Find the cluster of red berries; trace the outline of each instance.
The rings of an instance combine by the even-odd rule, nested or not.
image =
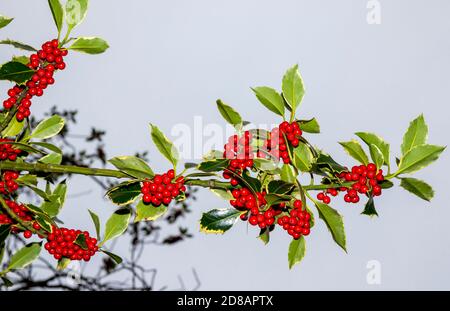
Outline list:
[[[26,206],[22,204],[18,204],[17,202],[10,200],[5,200],[5,201],[8,206],[18,217],[24,221],[32,221],[33,217],[33,215]]]
[[[13,140],[0,138],[0,149],[0,161],[7,160],[14,161],[16,160],[18,155],[23,151],[19,149],[14,147],[13,146],[13,145],[9,143],[14,141]]]
[[[15,201],[9,200],[5,200],[5,201],[8,206],[14,213],[19,218],[24,221],[32,221],[33,219],[33,215],[28,209],[25,205],[16,203]],[[0,214],[0,225],[3,224],[13,225],[16,223],[15,222],[9,215],[5,213],[6,214]],[[25,237],[31,237],[31,231],[27,230],[23,233]],[[17,227],[13,226],[11,231],[16,233],[20,231]]]
[[[381,169],[377,170],[376,164],[370,163],[366,167],[366,165],[353,166],[351,171],[342,172],[337,175],[343,182],[355,182],[349,187],[341,187],[337,189],[331,188],[327,189],[326,193],[322,192],[317,194],[317,199],[322,201],[326,204],[330,203],[331,199],[329,195],[336,196],[340,190],[348,192],[344,196],[344,201],[348,203],[357,203],[360,201],[359,194],[370,194],[374,196],[379,196],[382,192],[382,187],[378,184],[384,180],[383,172]]]
[[[173,169],[161,175],[155,175],[152,180],[142,182],[141,193],[143,194],[142,199],[145,204],[151,204],[156,207],[162,204],[169,205],[171,201],[181,193],[186,191],[186,187],[184,184],[184,177],[182,176],[178,177],[174,182],[175,177],[175,173]]]
[[[239,210],[249,210],[240,216],[241,220],[249,222],[252,226],[259,226],[259,228],[264,229],[270,227],[272,231],[275,221],[295,239],[299,239],[301,235],[307,236],[310,232],[310,223],[311,215],[306,211],[302,211],[302,204],[301,200],[295,200],[293,204],[293,209],[289,212],[289,216],[281,216],[277,218],[282,212],[286,210],[286,205],[284,202],[270,207],[264,211],[260,211],[260,208],[268,203],[265,199],[266,192],[257,192],[255,197],[248,188],[232,189],[233,200],[230,200],[230,204],[235,208]]]
[[[323,203],[328,204],[331,202],[331,199],[329,195],[333,196],[337,196],[339,192],[337,189],[333,188],[330,188],[325,191],[327,192],[321,192],[317,194],[317,199],[323,202]],[[346,187],[342,187],[341,191],[346,191],[347,188]]]
[[[299,199],[293,202],[294,208],[289,212],[289,216],[286,215],[278,218],[277,223],[290,235],[295,239],[299,239],[301,235],[305,236],[309,235],[310,231],[310,222],[311,216],[306,210],[302,210],[302,203]]]
[[[267,204],[265,199],[266,193],[265,191],[256,193],[256,197],[252,194],[248,188],[232,189],[232,193],[234,200],[230,200],[230,204],[237,209],[249,210],[249,214],[248,212],[240,216],[241,220],[246,221],[248,220],[250,224],[254,226],[258,225],[262,229],[273,225],[275,221],[275,217],[281,213],[280,209],[273,208],[271,207],[265,211],[260,211],[259,208]]]
[[[44,247],[54,258],[58,260],[64,257],[73,260],[80,260],[89,261],[92,256],[98,251],[97,240],[96,238],[90,237],[89,232],[79,230],[64,228],[58,228],[53,225],[52,232],[47,235],[47,243],[45,243]],[[85,248],[75,243],[79,235],[84,235],[84,239],[86,243],[86,247]]]
[[[18,104],[16,118],[19,122],[30,116],[30,112],[31,100],[33,96],[42,96],[48,85],[52,85],[55,81],[53,75],[56,70],[64,70],[66,66],[63,59],[68,53],[68,49],[60,49],[58,39],[45,42],[42,46],[42,49],[35,54],[31,54],[28,67],[37,71],[33,75],[30,80],[26,82],[25,86],[17,85],[7,91],[9,98],[3,102],[4,109],[11,109],[14,105]]]
[[[12,224],[12,219],[6,214],[0,214],[0,225],[8,224]]]
[[[262,206],[266,204],[265,196],[267,192],[256,192],[256,198],[248,188],[242,188],[240,189],[232,189],[232,193],[234,200],[230,200],[230,204],[234,207],[238,209],[257,209]]]
[[[251,215],[248,219],[249,223],[254,226],[258,225],[261,229],[272,226],[275,222],[275,217],[279,215],[281,211],[282,210],[271,207],[270,208],[263,212],[264,211],[258,211],[258,213],[253,213],[256,211],[251,211]],[[245,220],[245,217],[242,217],[243,216],[248,216],[244,214],[243,215],[240,218]]]
[[[243,135],[240,137],[236,135],[229,137],[227,144],[224,145],[223,157],[231,160],[227,168],[223,173],[223,177],[226,179],[230,179],[230,184],[233,186],[237,186],[239,183],[238,179],[234,178],[235,175],[241,175],[243,171],[247,168],[253,167],[253,149],[251,145],[252,139],[252,135],[249,131],[245,131]]]
[[[0,193],[4,194],[16,192],[19,187],[18,182],[17,184],[16,180],[19,176],[19,173],[15,171],[5,171],[2,175],[2,179],[0,182]]]
[[[284,120],[279,126],[271,130],[270,135],[264,143],[263,149],[258,150],[257,157],[262,158],[272,157],[278,159],[282,159],[283,163],[287,164],[290,163],[288,148],[288,143],[295,148],[300,144],[299,140],[302,134],[302,132],[297,122],[290,123]]]

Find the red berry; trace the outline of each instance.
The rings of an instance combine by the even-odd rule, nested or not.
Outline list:
[[[256,216],[254,216],[254,215],[249,218],[249,223],[254,226],[258,224],[258,220]]]
[[[33,233],[29,230],[25,230],[27,231],[24,231],[23,236],[24,234],[24,238],[28,239],[31,238],[32,234]]]
[[[376,165],[372,163],[369,163],[367,166],[367,170],[370,171],[375,171],[376,169]]]
[[[171,179],[173,179],[175,177],[175,173],[173,169],[171,169],[167,172],[167,176]]]
[[[353,204],[354,203],[358,203],[359,201],[359,196],[355,195],[357,196],[355,196],[351,198]]]

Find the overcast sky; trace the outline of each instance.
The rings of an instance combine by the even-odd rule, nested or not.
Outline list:
[[[267,0],[226,1],[200,0],[137,1],[92,0],[86,22],[75,31],[75,35],[97,35],[107,39],[111,47],[104,55],[94,56],[72,53],[67,58],[67,70],[58,73],[56,83],[42,98],[35,101],[31,111],[40,116],[52,105],[79,110],[79,121],[75,133],[87,133],[92,125],[107,130],[107,150],[110,155],[129,155],[138,150],[148,150],[151,155],[151,164],[155,171],[167,170],[169,166],[152,145],[148,131],[148,122],[156,123],[168,134],[176,123],[193,125],[194,117],[201,116],[205,123],[225,124],[214,106],[219,97],[238,109],[245,119],[258,123],[276,123],[275,116],[258,103],[249,87],[263,85],[279,88],[284,70],[298,62],[307,90],[299,115],[306,118],[316,116],[321,125],[322,134],[307,137],[347,165],[354,165],[336,142],[351,139],[353,132],[364,130],[378,133],[391,143],[392,151],[398,154],[403,133],[411,119],[423,112],[430,128],[430,143],[447,145],[449,140],[450,40],[450,2],[445,0],[381,0],[381,24],[367,24],[366,0],[271,1]],[[450,289],[450,217],[448,186],[449,155],[446,151],[439,161],[416,175],[434,186],[436,197],[431,203],[422,201],[398,187],[385,192],[376,202],[380,217],[373,219],[360,215],[362,205],[347,205],[338,199],[334,205],[344,216],[347,236],[348,255],[334,244],[324,224],[319,221],[307,238],[307,257],[290,272],[287,263],[288,236],[280,230],[275,231],[268,247],[256,239],[257,231],[240,222],[224,236],[204,235],[198,231],[201,212],[228,206],[205,189],[184,224],[195,232],[195,238],[172,247],[148,247],[142,264],[159,269],[158,284],[178,288],[177,274],[183,277],[187,287],[194,286],[191,269],[197,269],[204,290],[264,290],[355,289],[359,290],[418,289]],[[17,18],[0,32],[0,38],[9,37],[37,45],[55,36],[53,22],[45,1],[1,0],[0,13]],[[86,208],[92,208],[105,219],[115,208],[103,199],[100,190],[83,178],[71,179],[70,194],[93,190],[89,196],[68,199],[62,215],[68,225],[92,229]],[[381,265],[381,285],[370,285],[366,282],[367,262],[376,259]],[[17,51],[1,46],[0,57],[5,62]],[[128,247],[124,244],[118,252],[126,255]],[[1,83],[2,95],[9,85]]]

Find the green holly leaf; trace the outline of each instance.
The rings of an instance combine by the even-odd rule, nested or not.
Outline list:
[[[167,211],[167,206],[166,206],[162,204],[161,205],[157,207],[152,205],[153,204],[144,204],[142,200],[137,204],[136,209],[136,218],[135,216],[134,222],[145,221],[153,221],[165,214]]]
[[[11,227],[10,225],[0,224],[0,246],[4,242],[9,235],[10,233]],[[0,262],[1,264],[1,259]]]
[[[281,95],[277,91],[272,88],[268,87],[256,87],[252,89],[259,101],[267,108],[271,111],[278,115],[283,116],[285,110],[284,105],[284,101]]]
[[[313,168],[314,172],[320,172],[324,169],[326,169],[334,173],[340,173],[347,170],[346,169],[345,167],[338,163],[329,155],[320,151],[318,156],[316,159],[315,163],[313,164]]]
[[[378,182],[379,186],[383,189],[388,189],[393,187],[394,186],[393,182],[389,181],[391,180],[384,179],[383,181]]]
[[[100,54],[106,51],[109,47],[108,43],[103,39],[98,37],[80,37],[73,41],[73,43],[67,48],[70,50],[81,52],[89,54]]]
[[[226,159],[219,159],[215,160],[212,160],[203,162],[198,165],[198,170],[205,172],[214,172],[223,171],[226,167],[227,169],[230,160]]]
[[[412,173],[421,169],[427,166],[438,159],[440,155],[445,149],[446,147],[439,146],[433,145],[417,145],[410,150],[401,158],[398,167],[398,171],[394,174],[397,175],[407,173]]]
[[[295,65],[287,70],[282,80],[282,88],[283,96],[287,103],[288,108],[295,114],[296,109],[300,104],[305,93],[303,81],[301,76],[298,70],[298,65]]]
[[[290,201],[293,198],[289,195],[278,194],[272,193],[270,193],[265,196],[265,199],[267,203],[266,205],[269,206],[278,204],[284,202]]]
[[[295,185],[293,183],[289,183],[282,180],[273,180],[269,182],[267,189],[268,189],[268,193],[281,194],[286,194],[290,192],[294,189]]]
[[[363,132],[358,132],[354,134],[356,135],[361,139],[369,146],[372,144],[378,147],[378,148],[381,152],[383,155],[384,161],[384,165],[385,163],[388,167],[390,164],[390,145],[384,141],[381,137],[373,133]]]
[[[54,21],[58,31],[58,36],[61,32],[61,30],[63,26],[63,24],[65,13],[64,9],[60,1],[58,0],[48,0],[48,3],[50,7]]]
[[[89,213],[95,228],[97,239],[98,240],[100,240],[100,236],[101,228],[99,216],[94,212],[89,209],[88,210]]]
[[[228,191],[221,189],[219,189],[209,188],[212,193],[213,193],[220,198],[221,198],[227,201],[234,200],[234,198],[231,192],[232,191]]]
[[[141,187],[140,182],[136,181],[126,181],[112,188],[107,191],[106,196],[115,204],[119,206],[123,206],[128,205],[132,203],[140,196],[141,192]]]
[[[423,181],[418,179],[412,178],[401,178],[401,181],[400,186],[411,193],[427,201],[431,201],[434,195],[434,191],[430,185]]]
[[[65,181],[63,181],[57,185],[51,195],[48,196],[49,199],[41,204],[41,208],[45,213],[51,217],[54,217],[58,215],[65,202],[67,191],[67,185]]]
[[[227,231],[235,224],[237,220],[243,212],[239,211],[235,209],[215,209],[203,214],[200,223],[200,229],[202,232],[209,233],[222,234]]]
[[[100,245],[101,246],[106,242],[115,238],[121,235],[125,232],[128,227],[129,222],[131,215],[131,211],[127,208],[122,208],[115,211],[110,217],[107,222],[105,227],[104,238]]]
[[[82,23],[87,13],[88,7],[88,0],[67,0],[66,5],[66,10],[65,8],[66,14],[65,18],[68,26],[68,33],[70,33],[73,28]]]
[[[65,122],[64,118],[58,115],[54,115],[50,117],[41,121],[35,128],[29,137],[29,138],[42,139],[47,139],[52,137],[56,135],[64,128]]]
[[[154,173],[148,164],[143,160],[137,157],[133,156],[119,156],[113,158],[108,161],[118,169],[123,172],[131,176],[138,178],[152,178],[154,175]]]
[[[293,239],[289,245],[288,258],[289,269],[291,269],[293,266],[301,261],[305,255],[306,249],[306,244],[305,240],[303,236],[299,236],[301,237],[298,239]]]
[[[256,158],[252,160],[253,161],[255,168],[259,169],[259,170],[274,174],[277,173],[275,174],[281,173],[277,170],[279,170],[278,165],[273,161],[268,159]]]
[[[78,235],[75,240],[74,243],[80,247],[84,250],[87,250],[88,248],[85,235],[81,233],[81,234]]]
[[[15,254],[11,256],[10,261],[7,268],[8,271],[12,270],[21,269],[27,266],[39,257],[42,243],[30,243],[18,250]]]
[[[378,214],[375,208],[374,201],[373,197],[371,195],[368,200],[362,213],[360,213],[365,215],[372,216],[378,216]]]
[[[7,16],[0,15],[0,29],[6,26],[11,22],[13,21],[13,18],[5,17]]]
[[[281,169],[280,178],[286,182],[291,183],[295,183],[296,179],[296,176],[294,170],[291,165],[287,164],[283,164],[282,168]]]
[[[22,55],[20,56],[14,56],[12,57],[12,61],[22,63],[22,64],[27,65],[29,62],[29,57]]]
[[[269,228],[264,228],[266,229],[262,229],[258,237],[266,246],[269,243],[270,239],[270,230],[267,229]]]
[[[50,218],[50,220],[46,217],[40,215],[35,217],[36,222],[40,225],[43,230],[47,232],[52,232],[52,222]]]
[[[117,264],[121,264],[123,261],[123,259],[119,256],[111,252],[107,251],[103,249],[101,251],[107,255]]]
[[[301,130],[308,133],[320,133],[320,126],[316,118],[311,118],[313,119],[305,120],[299,120],[297,121],[299,125]]]
[[[313,163],[314,158],[312,153],[311,151],[306,144],[300,143],[297,147],[293,149],[293,163],[296,168],[303,172],[307,172],[310,171]]]
[[[346,252],[346,239],[344,226],[342,217],[337,211],[326,204],[318,201],[314,201],[315,205],[319,213],[319,217],[324,221],[328,228],[335,242]]]
[[[68,258],[64,257],[59,260],[58,261],[57,266],[57,270],[62,271],[66,269],[70,263],[72,261]]]
[[[20,175],[16,180],[18,183],[29,184],[36,186],[37,186],[38,182],[37,177],[38,176],[30,174],[26,174],[24,175]]]
[[[5,39],[0,41],[0,44],[9,45],[10,45],[18,49],[20,49],[32,52],[37,52],[37,49],[27,44],[13,40],[9,39]],[[23,61],[18,61],[21,63],[25,65],[28,63],[29,59],[30,58],[26,57],[26,63],[21,62]]]
[[[31,69],[27,66],[19,62],[11,61],[4,64],[0,67],[0,80],[6,80],[18,83],[18,84],[22,84],[29,80],[36,70]]]
[[[417,117],[417,118],[410,122],[410,124],[407,130],[404,135],[403,140],[401,147],[402,154],[404,155],[416,146],[426,144],[428,133],[428,127],[426,123],[422,114]]]
[[[378,169],[380,169],[384,162],[384,157],[382,153],[379,148],[375,145],[374,144],[370,144],[369,147],[371,157],[373,161],[377,168]]]
[[[247,186],[253,190],[255,192],[260,192],[262,187],[262,184],[260,180],[256,178],[252,177],[246,172],[244,172],[241,177],[246,185]]]
[[[14,117],[9,121],[8,125],[2,133],[1,132],[2,137],[12,137],[16,136],[21,133],[24,127],[25,123],[26,122],[20,122]]]
[[[361,146],[358,141],[354,140],[350,140],[352,141],[344,142],[339,142],[340,145],[344,147],[345,151],[352,157],[359,162],[365,165],[367,165],[369,162],[368,158],[366,154]]]
[[[33,142],[29,142],[29,144],[41,147],[49,150],[50,151],[55,152],[53,153],[58,153],[62,154],[62,150],[58,147],[53,144],[46,142],[37,142],[31,141]]]
[[[58,153],[51,153],[41,157],[38,161],[38,162],[46,164],[57,164],[57,165],[61,164],[62,160],[62,154]]]
[[[243,127],[243,122],[241,117],[237,111],[236,111],[230,106],[222,102],[219,98],[216,102],[217,106],[218,109],[223,118],[230,124],[234,126],[235,128],[240,129]]]
[[[176,166],[178,161],[179,155],[177,150],[173,144],[162,132],[157,126],[150,124],[151,130],[151,136],[153,141],[157,148],[163,156],[165,156],[173,165],[175,169]]]

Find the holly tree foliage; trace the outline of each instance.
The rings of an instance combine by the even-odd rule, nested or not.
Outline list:
[[[428,127],[422,114],[413,120],[405,132],[399,154],[395,157],[391,155],[390,144],[375,133],[355,132],[355,138],[339,143],[356,163],[350,168],[337,162],[325,151],[313,145],[309,140],[321,132],[317,118],[301,119],[297,117],[305,93],[304,82],[296,65],[288,69],[282,78],[281,91],[265,86],[252,88],[257,100],[274,114],[281,124],[270,129],[252,128],[234,108],[220,100],[216,102],[218,112],[236,130],[221,150],[212,150],[198,163],[185,163],[184,168],[180,168],[178,151],[168,137],[154,124],[149,125],[150,136],[160,153],[168,160],[169,168],[165,173],[155,173],[146,161],[136,156],[117,156],[108,160],[113,169],[61,164],[63,156],[61,149],[47,141],[64,129],[65,119],[57,114],[45,119],[35,126],[30,123],[31,102],[43,95],[46,89],[54,84],[56,72],[66,69],[65,57],[73,51],[99,55],[109,47],[106,41],[97,37],[71,37],[73,29],[85,19],[89,0],[67,0],[64,7],[59,0],[48,0],[57,29],[57,37],[44,43],[40,50],[24,43],[8,39],[0,42],[31,53],[31,55],[15,56],[0,67],[0,79],[15,83],[9,90],[0,115],[0,247],[2,260],[6,241],[13,235],[21,234],[32,241],[8,258],[0,275],[5,284],[9,284],[8,273],[26,267],[39,257],[43,248],[54,258],[58,269],[63,269],[72,261],[81,260],[88,261],[100,251],[120,265],[122,259],[108,250],[107,243],[122,235],[132,223],[154,221],[169,211],[173,201],[180,202],[186,199],[187,187],[201,187],[209,189],[225,201],[223,207],[204,212],[199,224],[201,232],[221,234],[229,230],[240,220],[256,228],[256,235],[265,243],[269,243],[271,234],[285,231],[291,238],[288,250],[288,263],[290,268],[304,257],[307,237],[314,232],[314,225],[318,218],[325,223],[333,240],[346,252],[346,238],[343,219],[337,210],[330,205],[332,198],[341,195],[346,204],[362,204],[361,214],[373,217],[378,215],[374,200],[398,181],[401,187],[423,200],[430,201],[434,194],[432,186],[410,175],[435,162],[446,147],[428,144]],[[79,229],[62,227],[58,215],[64,205],[68,185],[64,180],[53,185],[50,174],[100,176],[120,180],[107,191],[106,195],[117,208],[105,222],[92,211],[86,209],[86,216],[92,219],[95,234]],[[28,188],[41,198],[40,204],[22,203],[17,191],[19,187]],[[13,19],[0,15],[0,27],[6,27]]]

